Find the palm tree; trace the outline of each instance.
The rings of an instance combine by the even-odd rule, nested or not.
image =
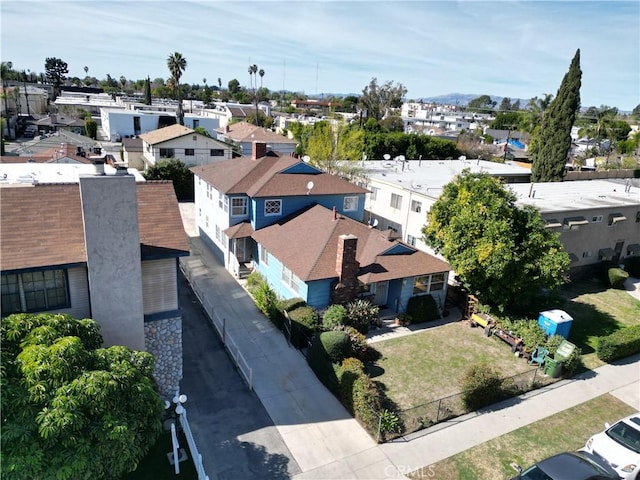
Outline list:
[[[85,75],[87,76],[88,74],[88,70],[89,70],[88,66],[84,66]]]
[[[258,73],[258,66],[255,64],[248,66],[248,71],[250,75],[250,86],[253,90],[253,94],[256,112],[256,125],[258,125],[258,115],[257,96],[256,92],[257,82],[256,74]],[[262,78],[264,71],[260,70]]]
[[[175,52],[167,57],[167,66],[172,76],[174,87],[177,91],[178,106],[177,113],[178,120],[180,125],[184,125],[184,115],[182,105],[182,96],[179,82],[183,71],[187,68],[187,59],[179,52]]]
[[[263,86],[263,77],[265,73],[264,69],[260,69],[258,73],[261,78],[261,88],[260,86],[261,90]]]
[[[121,76],[119,79],[120,82],[122,86],[123,92],[126,85],[127,81],[127,80],[125,76]]]

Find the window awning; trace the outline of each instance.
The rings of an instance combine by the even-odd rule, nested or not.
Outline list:
[[[585,225],[589,223],[589,221],[584,217],[573,217],[565,219],[565,224],[569,225],[570,227],[574,226]]]
[[[615,255],[615,251],[613,249],[609,248],[602,248],[604,249],[600,249],[599,252],[600,257],[605,258],[611,258]]]
[[[626,217],[622,214],[616,213],[618,214],[612,214],[609,216],[610,222],[615,223],[626,220]]]
[[[631,244],[627,246],[627,250],[629,255],[635,255],[640,254],[640,244]]]
[[[557,228],[562,226],[562,222],[561,224],[560,221],[556,219],[547,219],[546,222],[545,227],[548,228]]]

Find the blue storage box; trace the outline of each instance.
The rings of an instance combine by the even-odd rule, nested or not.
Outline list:
[[[539,314],[538,323],[548,336],[555,335],[559,335],[565,338],[568,338],[571,327],[573,321],[572,317],[562,310],[555,309],[542,312]]]

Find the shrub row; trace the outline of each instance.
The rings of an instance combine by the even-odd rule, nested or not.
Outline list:
[[[626,357],[640,352],[640,325],[623,328],[607,336],[599,337],[596,344],[596,354],[602,361],[609,362],[617,359]]]

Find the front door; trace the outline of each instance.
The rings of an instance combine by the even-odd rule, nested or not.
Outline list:
[[[388,282],[387,281],[383,282],[376,282],[376,290],[374,302],[377,305],[382,306],[386,306],[387,302],[388,292]]]
[[[234,253],[238,262],[243,263],[249,261],[249,255],[247,247],[247,238],[247,237],[234,239]]]

